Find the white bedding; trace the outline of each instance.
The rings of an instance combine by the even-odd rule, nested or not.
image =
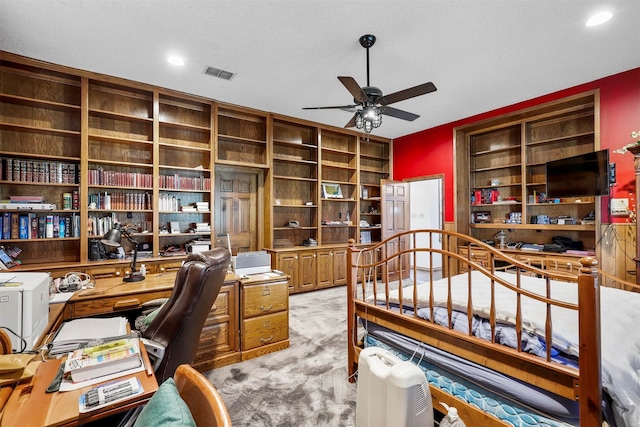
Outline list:
[[[640,294],[601,286],[601,332],[602,378],[603,388],[612,398],[616,421],[619,426],[640,426],[640,341]],[[553,334],[553,347],[572,355],[578,355],[578,337],[577,314],[574,310],[552,308]],[[491,297],[491,284],[489,278],[474,270],[472,274],[472,295],[474,315],[489,318]],[[521,303],[524,329],[543,336],[546,316],[546,304],[522,296]],[[516,293],[496,283],[495,288],[496,320],[515,325],[516,311]],[[468,297],[468,273],[452,277],[452,304],[454,310],[466,312]],[[550,298],[577,304],[577,287],[575,283],[552,281]],[[521,275],[521,287],[541,295],[546,295],[546,283],[542,279]],[[447,307],[447,278],[434,282],[434,306]],[[418,284],[418,308],[429,308],[429,283]],[[403,300],[401,304],[413,307],[412,285],[403,289]],[[515,285],[515,274],[498,272],[497,276]],[[391,292],[389,302],[398,304],[398,290]],[[385,297],[378,292],[378,300]]]

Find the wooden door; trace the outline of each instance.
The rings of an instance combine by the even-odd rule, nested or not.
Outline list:
[[[236,256],[238,252],[255,251],[258,247],[257,224],[257,202],[256,198],[257,174],[249,172],[220,171],[215,174],[215,232],[219,235],[229,234],[231,243],[232,254]]]
[[[382,238],[386,239],[402,232],[409,230],[410,207],[409,184],[405,182],[394,181],[390,180],[381,180],[382,192],[381,196],[382,200]],[[389,274],[389,280],[397,280],[401,277],[404,278],[409,277],[409,261],[408,256],[401,258],[400,265],[394,262],[388,264],[387,269],[383,274]],[[384,249],[387,257],[409,247],[409,242],[408,237],[403,237],[387,244]]]

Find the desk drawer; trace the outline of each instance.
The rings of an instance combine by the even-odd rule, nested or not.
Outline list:
[[[171,290],[143,293],[127,296],[112,297],[96,299],[74,301],[66,303],[64,318],[66,319],[84,317],[105,314],[137,309],[145,302],[160,298],[167,298],[171,295]]]
[[[275,313],[249,319],[243,320],[242,335],[242,350],[248,350],[287,339],[289,330],[288,323],[288,311]]]
[[[248,318],[281,311],[288,309],[288,283],[285,281],[273,283],[251,285],[243,287],[243,318]]]

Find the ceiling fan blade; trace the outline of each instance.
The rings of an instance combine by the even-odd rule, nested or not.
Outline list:
[[[437,89],[433,83],[429,81],[429,83],[422,84],[417,86],[396,92],[391,94],[385,95],[375,101],[382,105],[387,105],[404,100],[415,97],[420,96],[432,92],[436,91]]]
[[[344,128],[355,127],[355,114],[351,119],[344,127]]]
[[[389,116],[408,121],[413,121],[421,116],[419,115],[391,107],[385,105],[382,109],[381,113],[385,115]]]
[[[352,77],[344,76],[338,76],[338,78],[347,89],[353,96],[355,101],[362,103],[369,101],[369,97],[362,89],[356,81]]]
[[[301,108],[304,110],[319,109],[339,109],[348,110],[357,107],[357,105],[344,105],[342,106],[332,106],[312,107],[305,107]]]

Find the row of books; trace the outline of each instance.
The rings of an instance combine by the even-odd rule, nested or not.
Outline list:
[[[153,208],[152,201],[152,196],[150,193],[130,192],[125,193],[121,192],[113,192],[111,193],[105,192],[103,193],[89,194],[88,201],[91,206],[95,205],[95,209],[138,210],[149,210]]]
[[[151,189],[153,186],[153,174],[149,173],[125,172],[105,170],[100,168],[96,169],[90,169],[88,175],[88,181],[89,185],[108,185],[141,188],[147,188]]]
[[[164,175],[160,176],[159,184],[160,188],[165,189],[199,190],[204,190],[206,191],[211,190],[211,179],[200,176],[201,177],[187,177],[176,175]]]
[[[54,183],[75,184],[79,184],[79,165],[74,163],[54,161],[28,160],[16,158],[2,158],[0,162],[0,177],[6,181],[17,182],[44,183]]]
[[[47,215],[43,214],[11,212],[3,212],[0,216],[0,228],[3,240],[14,239],[64,238],[80,237],[80,216],[75,213],[67,215],[51,214]]]
[[[117,220],[112,216],[108,216],[100,217],[90,216],[87,223],[88,225],[88,237],[101,237],[114,227]]]

